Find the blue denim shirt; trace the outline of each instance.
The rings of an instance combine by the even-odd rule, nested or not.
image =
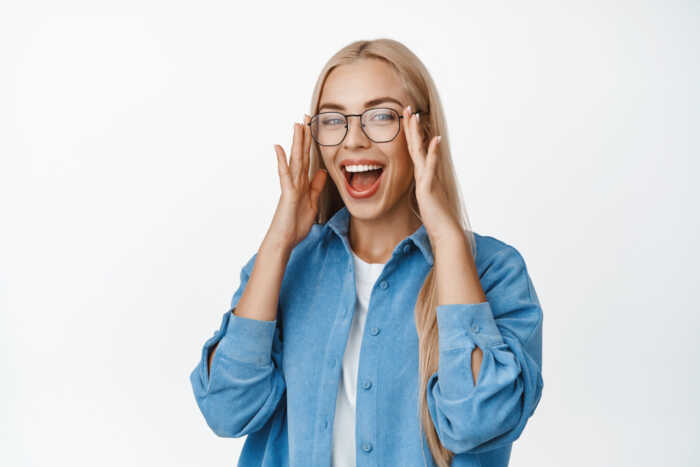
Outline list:
[[[239,285],[217,331],[204,343],[199,362],[190,377],[196,401],[209,427],[220,437],[247,437],[237,466],[331,466],[333,420],[343,356],[355,308],[356,293],[350,242],[348,238],[349,212],[345,206],[324,224],[314,224],[306,238],[295,247],[289,258],[280,291],[277,319],[271,322],[232,315],[248,281],[257,253],[242,268]],[[520,435],[539,402],[543,386],[541,373],[543,312],[523,258],[515,248],[499,240],[474,233],[477,245],[476,266],[487,301],[479,304],[449,304],[436,307],[439,342],[439,367],[427,383],[427,400],[431,418],[443,446],[456,453],[452,466],[497,467],[508,465],[512,444]],[[433,265],[433,253],[424,225],[398,243],[373,288],[360,351],[356,408],[356,466],[435,466],[424,434],[420,431],[418,411],[418,340],[413,312],[419,290]],[[475,345],[482,349],[483,357],[476,385],[473,380],[470,357]],[[207,370],[209,352],[218,341],[209,376]]]

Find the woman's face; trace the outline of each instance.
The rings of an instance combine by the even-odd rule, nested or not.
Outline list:
[[[413,179],[413,163],[409,153],[404,130],[405,119],[400,119],[400,131],[392,141],[377,143],[369,139],[362,131],[360,117],[348,117],[348,133],[338,146],[319,146],[324,163],[344,202],[353,217],[365,219],[380,218],[397,207],[409,208],[410,187]],[[412,112],[416,110],[413,103],[408,101],[402,83],[388,64],[378,59],[363,59],[353,63],[337,67],[329,74],[321,93],[319,112],[330,111],[338,111],[344,114],[360,114],[368,108],[392,108],[401,116],[404,106],[412,104]],[[347,185],[345,172],[343,167],[349,159],[368,159],[376,162],[383,167],[378,187],[374,193],[369,196],[361,197],[353,196]],[[362,191],[364,185],[352,183]],[[381,98],[387,100],[375,101]]]

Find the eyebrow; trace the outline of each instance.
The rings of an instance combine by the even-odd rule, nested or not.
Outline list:
[[[365,103],[364,107],[370,107],[386,102],[390,102],[398,104],[403,110],[403,104],[399,101],[392,97],[386,96],[373,99]],[[339,104],[333,103],[323,103],[319,108],[319,110],[325,108],[338,110],[345,111],[345,107]]]

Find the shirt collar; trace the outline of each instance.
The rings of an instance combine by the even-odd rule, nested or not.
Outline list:
[[[349,229],[350,213],[346,206],[342,206],[324,225],[324,230],[330,229],[338,235],[343,241],[343,242],[349,253],[350,247],[348,233]],[[399,252],[404,243],[412,242],[421,252],[426,262],[433,267],[434,260],[431,245],[424,225],[422,223],[419,228],[412,234],[402,241],[396,248]]]

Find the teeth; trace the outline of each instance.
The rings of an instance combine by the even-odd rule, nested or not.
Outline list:
[[[361,172],[379,169],[383,167],[379,165],[346,165],[345,168],[347,172]]]

